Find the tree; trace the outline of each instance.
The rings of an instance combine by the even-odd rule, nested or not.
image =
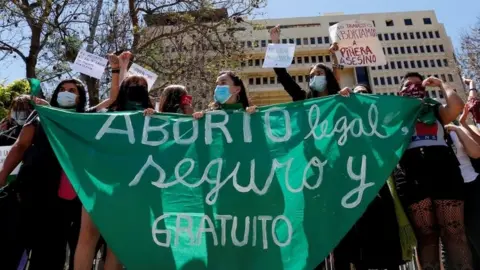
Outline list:
[[[20,95],[24,94],[28,94],[30,90],[30,88],[29,84],[27,80],[17,80],[15,81],[14,81],[8,85],[4,85],[0,84],[0,119],[3,119],[6,115],[9,109],[14,98]]]
[[[463,34],[461,38],[461,46],[460,51],[458,54],[458,59],[462,70],[465,77],[468,77],[474,79],[478,82],[480,81],[480,18],[479,16],[477,23]]]

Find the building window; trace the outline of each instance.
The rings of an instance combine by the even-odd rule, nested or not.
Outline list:
[[[257,39],[254,43],[254,47],[258,48],[260,45],[258,40]]]
[[[373,80],[374,85],[378,85],[378,78],[376,77],[374,77]]]
[[[316,39],[313,37],[311,37],[310,40],[310,44],[312,45],[316,43]]]
[[[415,36],[413,32],[410,32],[410,39],[413,39],[411,40],[415,39]]]
[[[311,56],[311,62],[313,63],[317,63],[316,57],[317,58],[316,56]]]
[[[428,62],[428,60],[423,60],[423,64],[425,68],[428,68],[429,67]]]
[[[287,39],[282,39],[282,43],[285,44],[287,44]]]
[[[266,40],[261,40],[261,47],[266,47]],[[286,39],[285,38],[283,43],[286,43]]]
[[[269,81],[270,79],[270,84],[275,84],[275,77],[270,77],[270,78]]]
[[[262,80],[264,85],[267,85],[268,83],[268,78],[267,77],[263,77]]]
[[[397,47],[392,48],[394,49],[394,54],[398,54],[399,52]]]
[[[394,78],[393,76],[394,82],[394,84],[397,85],[399,84],[399,81],[397,76],[395,76]]]
[[[381,85],[385,85],[385,78],[384,77],[380,77],[380,81]]]
[[[432,24],[432,22],[430,18],[423,18],[423,20],[424,24],[428,25]]]
[[[430,67],[433,67],[431,68],[435,67],[435,60],[431,59],[430,62]]]
[[[395,25],[394,24],[393,20],[386,20],[385,22],[387,27],[391,27]]]
[[[412,53],[411,48],[412,47],[407,47],[407,53],[410,54]]]
[[[325,61],[328,62],[332,61],[330,59],[330,55],[326,55],[325,57]]]
[[[444,74],[441,74],[441,78],[443,82],[444,81],[445,83],[446,79],[446,78]]]
[[[429,31],[428,34],[429,34],[429,38],[432,39],[434,38],[433,32],[431,31]]]
[[[389,40],[389,36],[386,32],[384,35],[384,40],[388,41]]]
[[[415,62],[416,61],[412,60],[410,62],[410,67],[413,68],[417,68],[415,66]]]
[[[413,46],[413,51],[415,54],[418,53],[418,49],[417,46]]]
[[[453,76],[450,74],[446,75],[448,76],[448,80],[449,82],[453,82],[454,80],[453,81]]]
[[[438,52],[437,45],[432,45],[433,52],[436,53]]]
[[[303,38],[303,45],[308,45],[309,43],[308,44],[309,39],[307,38]]]
[[[372,65],[371,70],[376,70],[376,68],[377,67],[373,66]]]
[[[406,33],[403,33],[403,38],[406,40],[408,40],[408,33],[404,32]]]
[[[261,85],[261,78],[255,78],[256,85]]]
[[[305,77],[301,76],[298,76],[298,81],[299,83],[303,83],[303,78]]]
[[[301,40],[302,39],[298,38],[296,40],[296,45],[301,45]]]
[[[416,32],[416,37],[417,39],[421,39],[421,35],[420,32]]]
[[[431,53],[431,49],[430,45],[426,45],[426,49],[427,53]]]
[[[254,78],[249,78],[249,85],[254,85]]]
[[[317,37],[317,44],[322,44],[323,42],[323,41],[322,37]]]
[[[395,62],[393,61],[390,62],[390,67],[393,69],[397,68],[395,66]]]
[[[326,37],[324,37],[325,44],[329,44],[330,43],[329,38],[327,35]]]
[[[397,38],[398,40],[402,40],[402,36],[401,33],[397,33]]]
[[[384,54],[386,54],[386,51],[384,46],[382,49]]]
[[[248,66],[253,66],[253,61],[254,60],[250,59],[248,61]]]
[[[418,68],[422,68],[422,61],[421,60],[417,60],[417,66]]]
[[[255,66],[260,66],[260,59],[255,59]]]
[[[425,53],[424,46],[422,45],[420,46],[419,47],[421,53]]]
[[[381,41],[383,40],[382,35],[383,34],[377,34],[378,39]]]
[[[407,69],[409,68],[408,61],[404,61],[403,65],[404,63],[404,68]]]
[[[387,77],[387,84],[390,85],[392,84],[392,80],[391,77]]]
[[[388,61],[384,66],[385,70],[388,70],[389,68]]]
[[[377,70],[383,70],[383,67],[381,66],[376,67],[379,69]]]
[[[439,45],[439,48],[440,52],[444,52],[444,48],[443,45]]]
[[[449,60],[445,59],[442,61],[444,62],[444,66],[447,67],[448,67],[448,61]]]
[[[402,62],[401,61],[397,61],[397,67],[400,69],[402,69]]]
[[[405,54],[405,48],[404,47],[400,47],[401,54]]]
[[[302,57],[297,57],[297,64],[302,64]]]
[[[324,61],[323,58],[324,57],[320,55],[319,57],[318,55],[318,62],[321,63]]]
[[[404,19],[404,22],[406,26],[410,26],[413,25],[412,19]]]
[[[427,39],[428,37],[427,38],[427,33],[426,32],[422,32],[423,39]]]
[[[392,50],[389,46],[387,49],[388,54],[391,55],[392,54]]]
[[[440,34],[439,31],[435,31],[435,36],[436,38],[440,38]]]
[[[304,57],[304,62],[305,64],[309,64],[310,62],[310,58],[307,56]]]
[[[396,34],[392,33],[390,35],[391,40],[395,40],[395,35]]]
[[[252,42],[251,41],[247,41],[247,47],[251,48],[252,46]]]

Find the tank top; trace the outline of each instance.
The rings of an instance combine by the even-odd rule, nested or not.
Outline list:
[[[415,126],[415,131],[413,135],[412,134],[412,139],[408,149],[416,148],[420,147],[437,146],[447,146],[447,144],[444,137],[445,133],[444,134],[444,129],[440,122],[437,119],[436,124],[430,125],[425,124],[418,121]]]
[[[452,141],[453,141],[454,151],[460,164],[461,173],[465,183],[468,183],[474,181],[478,176],[479,175],[475,170],[468,155],[465,150],[456,133],[452,131],[450,134]]]

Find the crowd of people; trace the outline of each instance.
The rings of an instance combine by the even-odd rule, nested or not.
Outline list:
[[[480,219],[476,213],[480,208],[480,175],[480,100],[473,80],[463,79],[470,91],[466,105],[450,85],[435,77],[424,78],[418,73],[412,72],[404,75],[397,95],[424,100],[424,109],[416,121],[416,129],[409,146],[389,179],[363,215],[321,265],[316,269],[323,269],[329,265],[338,270],[355,269],[395,269],[413,259],[412,251],[415,247],[417,263],[422,269],[480,269]],[[32,103],[83,113],[114,111],[143,111],[146,116],[156,113],[176,113],[192,115],[196,119],[202,118],[206,112],[213,110],[244,110],[249,113],[255,113],[257,107],[249,101],[243,80],[231,71],[221,72],[217,78],[212,102],[205,110],[194,112],[191,97],[184,85],[171,85],[163,89],[156,112],[149,96],[147,80],[141,76],[126,76],[128,67],[133,57],[129,51],[108,55],[112,78],[110,97],[94,107],[87,107],[87,91],[82,82],[74,78],[61,81],[55,89],[50,101],[23,95],[15,98],[7,116],[1,123],[0,145],[12,145],[0,172],[0,187],[5,195],[0,200],[0,209],[5,217],[0,225],[3,235],[0,245],[0,269],[10,270],[24,269],[25,256],[29,257],[28,270],[44,269],[59,270],[68,265],[68,269],[91,270],[97,253],[102,246],[106,246],[104,269],[123,269],[122,264],[105,242],[88,213],[84,208],[55,156]],[[352,95],[373,94],[367,83],[341,89],[339,83],[340,67],[333,52],[339,49],[336,43],[330,48],[334,62],[332,69],[321,62],[310,67],[308,89],[303,89],[294,81],[285,68],[274,69],[280,83],[294,101],[323,97],[338,94],[348,98]],[[446,103],[442,104],[427,97],[426,87],[437,87],[444,94]],[[270,29],[270,38],[274,44],[280,42],[280,27]],[[8,183],[9,175],[21,162],[21,166],[15,181]],[[476,125],[469,125],[466,120],[471,113]],[[446,255],[446,266],[442,259],[442,247]]]

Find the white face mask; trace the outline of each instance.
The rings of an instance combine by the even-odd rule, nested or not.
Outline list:
[[[57,99],[57,103],[58,103],[60,107],[65,108],[70,108],[75,106],[76,102],[77,95],[74,94],[70,92],[64,92],[66,91],[58,93]]]
[[[19,111],[11,111],[11,116],[10,114],[11,119],[12,119],[19,125],[24,125],[25,122],[28,116],[27,112]]]

